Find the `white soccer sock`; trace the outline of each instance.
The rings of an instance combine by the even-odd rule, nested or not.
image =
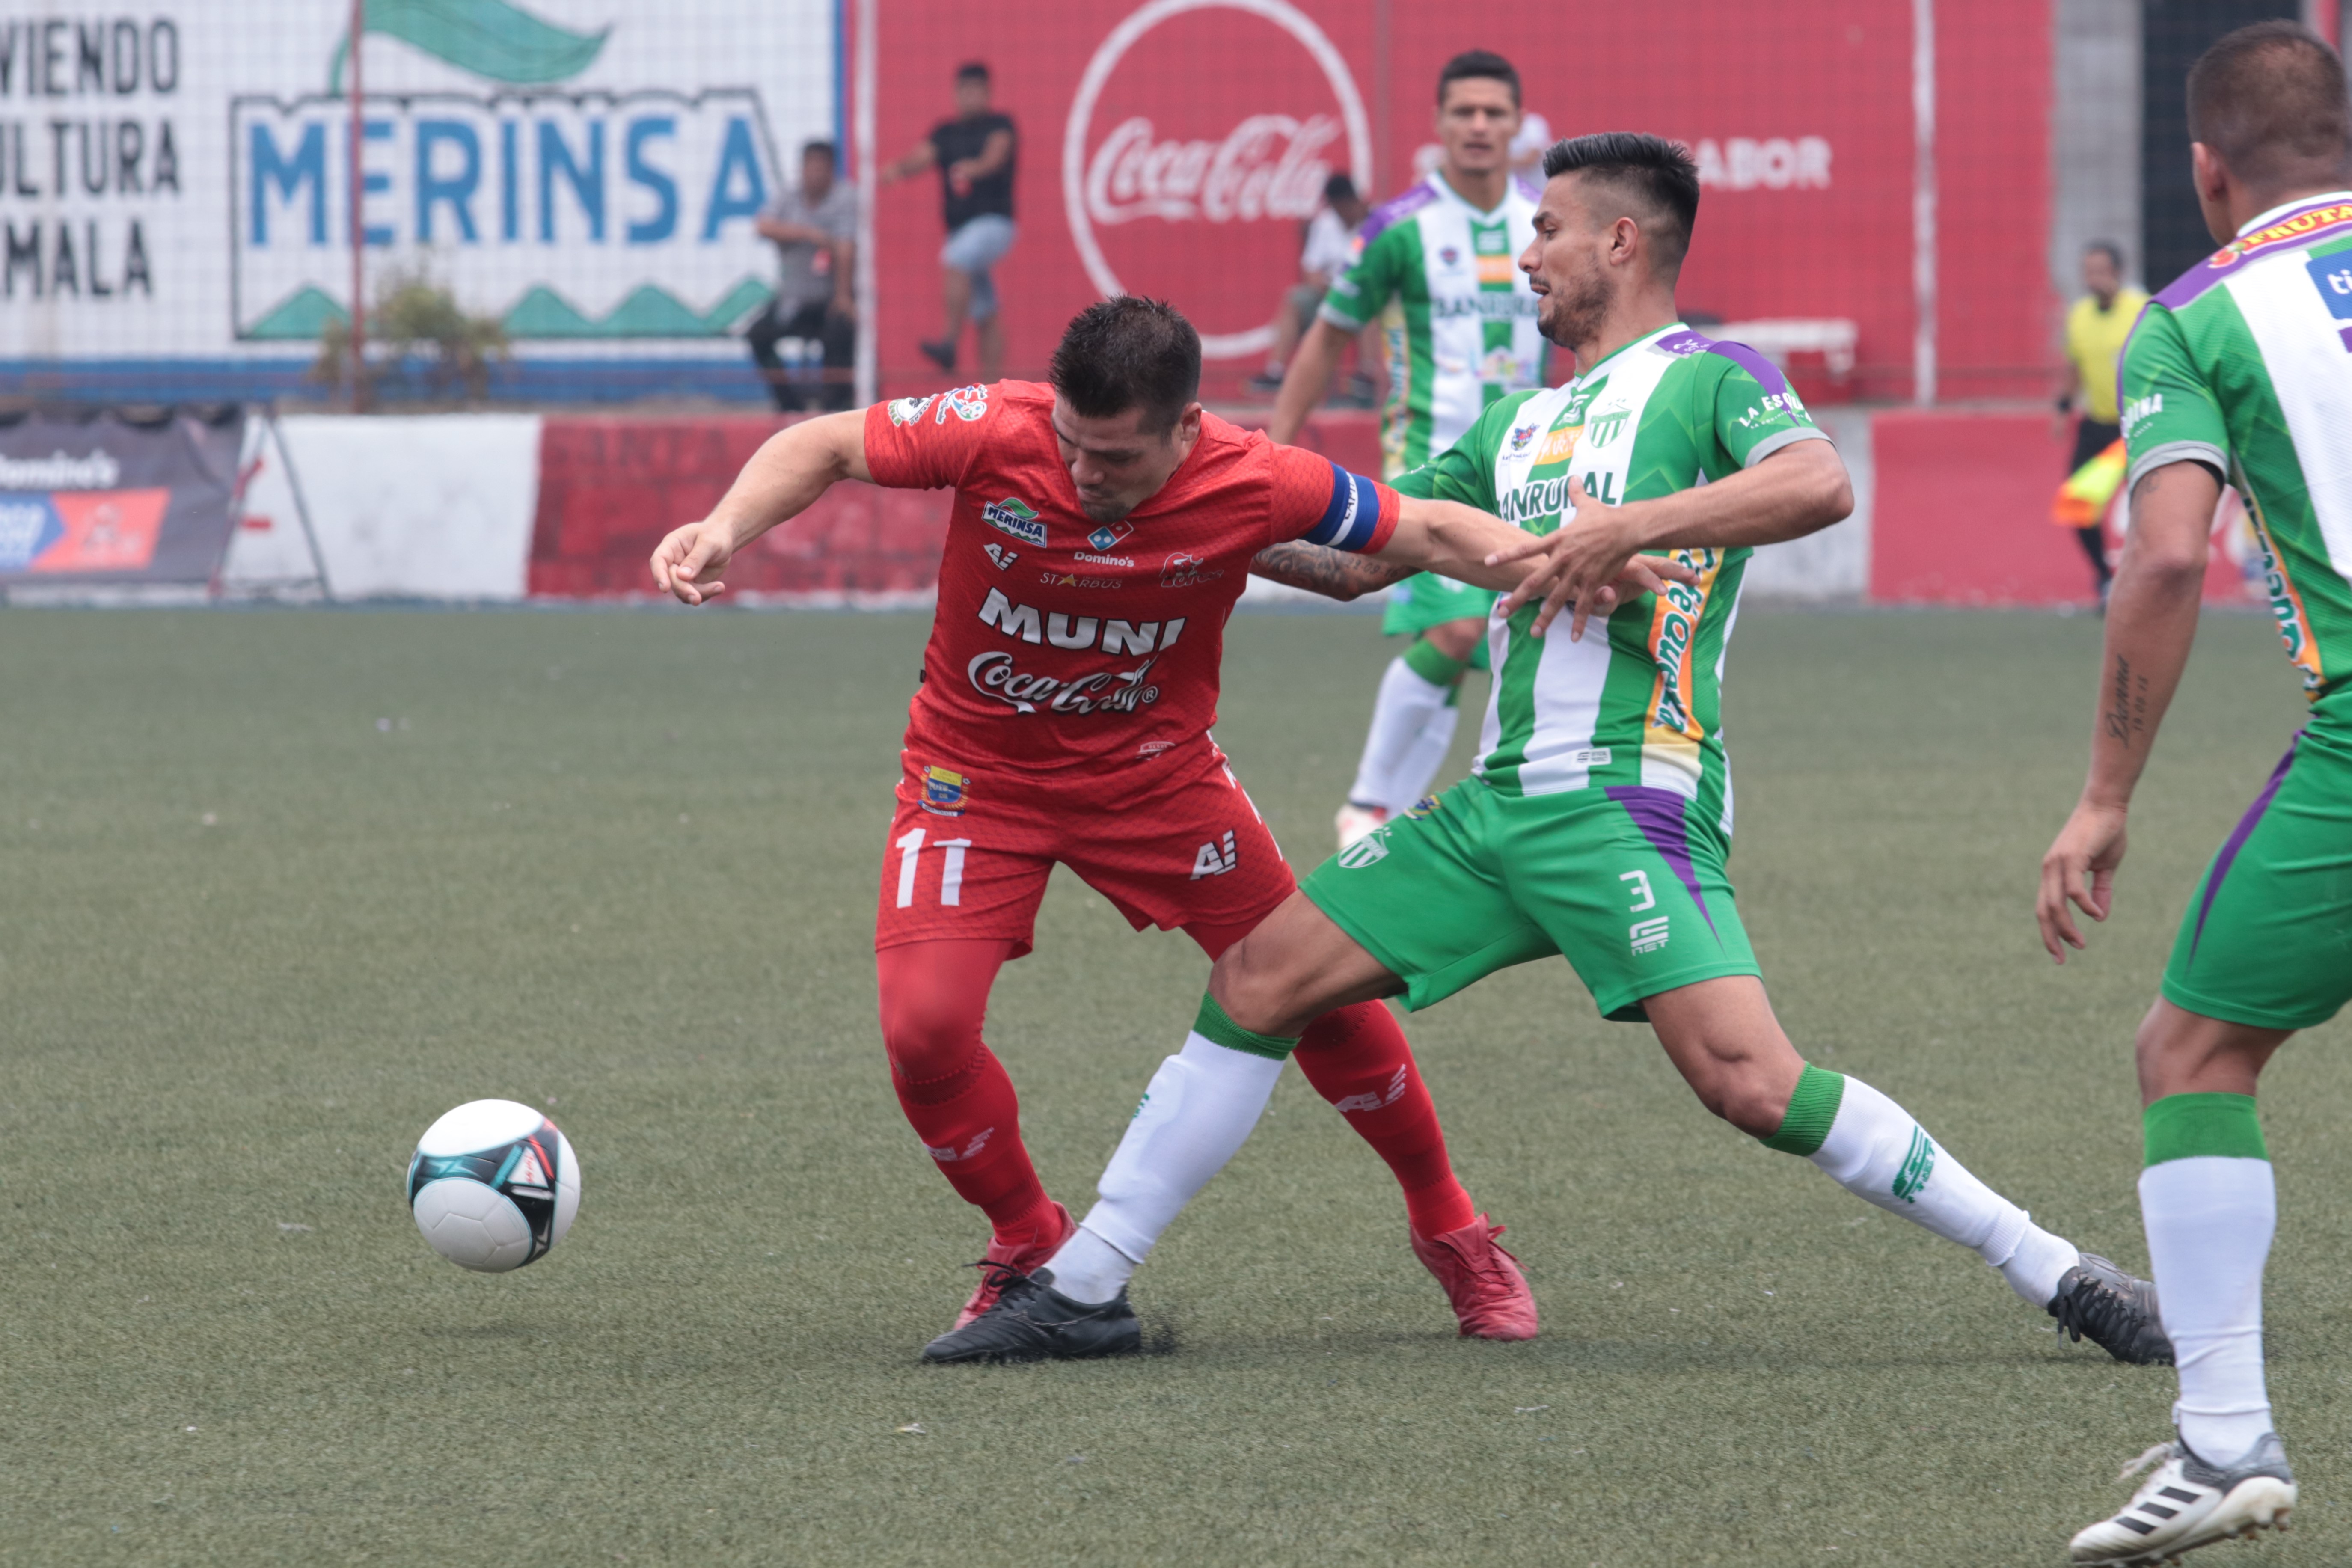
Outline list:
[[[1242,1146],[1262,1113],[1282,1070],[1283,1061],[1226,1047],[1193,1031],[1180,1054],[1164,1059],[1097,1184],[1098,1202],[1087,1212],[1079,1230],[1048,1262],[1054,1289],[1076,1300],[1098,1303],[1114,1298],[1178,1214]]]
[[[1431,786],[1449,753],[1461,715],[1458,702],[1448,702],[1430,716],[1405,752],[1398,761],[1389,781],[1389,795],[1380,802],[1393,816],[1407,811],[1431,792]]]
[[[1842,1186],[1873,1205],[1914,1221],[1936,1235],[1971,1248],[2000,1271],[2014,1291],[2033,1307],[2044,1308],[2056,1294],[2059,1279],[2081,1256],[2072,1245],[2033,1225],[2028,1214],[1993,1191],[1933,1141],[1900,1105],[1859,1079],[1846,1074],[1836,1116],[1828,1134],[1811,1160]]]
[[[2261,1280],[2275,1226],[2276,1208],[2273,1169],[2268,1160],[2206,1155],[2168,1160],[2144,1169],[2138,1183],[2144,1222],[2164,1325],[2175,1350],[2180,1388],[2174,1416],[2183,1440],[2202,1458],[2223,1466],[2242,1456],[2273,1427],[2263,1369]]]
[[[1445,715],[1445,739],[1448,743],[1458,711],[1447,703],[1450,687],[1431,682],[1413,670],[1402,655],[1391,660],[1381,681],[1355,783],[1348,798],[1358,803],[1402,810],[1419,798],[1418,793],[1404,797],[1401,805],[1391,805],[1397,797],[1397,779],[1425,729],[1441,714]]]

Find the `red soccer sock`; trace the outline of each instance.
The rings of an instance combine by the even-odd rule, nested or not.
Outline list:
[[[883,1029],[892,1065],[893,1084],[906,1117],[957,1194],[986,1213],[999,1238],[1024,1242],[1051,1216],[1051,1200],[1039,1182],[1020,1135],[1017,1096],[1007,1071],[980,1037],[987,994],[1007,944],[992,942],[930,942],[882,949],[877,955]]]
[[[1471,1199],[1452,1171],[1442,1128],[1401,1026],[1383,1003],[1369,1001],[1333,1010],[1309,1025],[1294,1056],[1308,1080],[1390,1166],[1403,1189],[1412,1231],[1426,1239],[1466,1226],[1476,1215]]]

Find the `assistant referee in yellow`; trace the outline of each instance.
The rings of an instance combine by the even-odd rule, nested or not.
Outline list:
[[[2079,412],[2069,473],[2079,469],[2120,437],[2116,365],[2125,343],[2148,297],[2142,290],[2124,287],[2122,251],[2115,243],[2102,240],[2088,245],[2082,258],[2082,280],[2088,292],[2072,305],[2065,321],[2065,383],[2056,400],[2055,431],[2063,437],[2065,420]],[[2103,519],[2096,517],[2076,533],[2094,569],[2100,603],[2105,603],[2112,574],[2105,550]]]

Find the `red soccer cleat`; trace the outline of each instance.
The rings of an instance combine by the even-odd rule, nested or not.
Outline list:
[[[1414,1233],[1410,1237],[1414,1254],[1443,1286],[1458,1318],[1461,1336],[1507,1341],[1532,1340],[1538,1331],[1538,1311],[1532,1294],[1514,1256],[1496,1242],[1506,1227],[1492,1226],[1482,1213],[1468,1225],[1428,1240]]]
[[[1077,1228],[1067,1208],[1057,1202],[1052,1205],[1053,1228],[1034,1234],[1027,1242],[1013,1244],[993,1237],[978,1267],[982,1271],[982,1281],[962,1308],[950,1332],[963,1329],[995,1305],[1005,1283],[1012,1276],[1004,1271],[1008,1268],[1024,1276],[1044,1266]]]

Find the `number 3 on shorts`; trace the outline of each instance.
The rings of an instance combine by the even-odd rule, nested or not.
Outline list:
[[[1636,869],[1620,874],[1620,881],[1630,884],[1628,890],[1633,900],[1631,904],[1629,912],[1641,912],[1655,907],[1656,901],[1646,871]],[[910,873],[901,872],[901,903],[903,907],[906,900]]]
[[[895,907],[901,909],[910,908],[914,900],[919,857],[926,841],[927,830],[918,826],[894,841],[894,847],[901,850]],[[968,837],[943,841],[932,847],[942,851],[944,858],[940,881],[940,903],[944,907],[959,907],[966,852],[972,843]]]

